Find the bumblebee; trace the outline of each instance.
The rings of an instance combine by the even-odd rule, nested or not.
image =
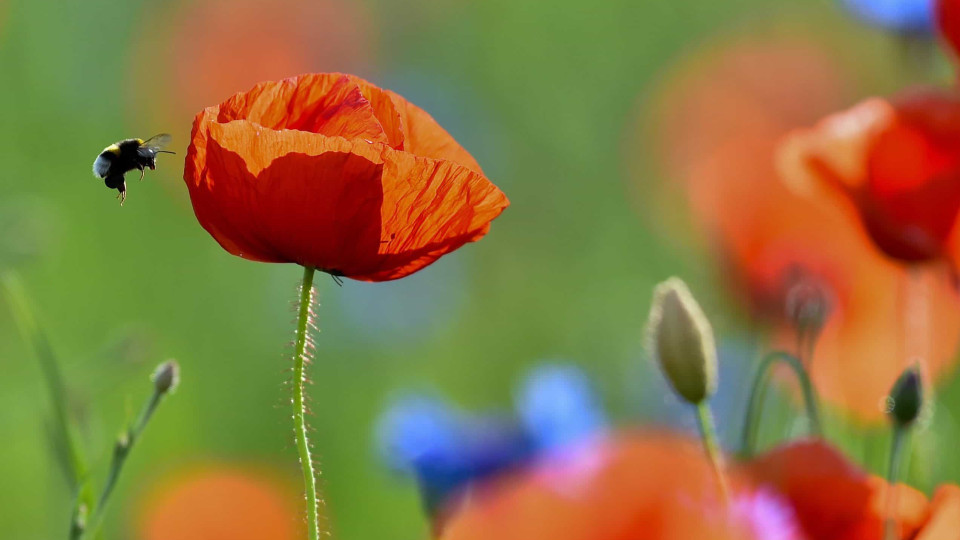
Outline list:
[[[162,149],[171,142],[171,135],[163,133],[146,140],[136,138],[123,140],[106,147],[98,156],[93,164],[93,172],[95,176],[104,180],[106,187],[110,189],[117,189],[121,207],[125,200],[126,194],[125,173],[137,169],[141,172],[140,181],[144,176],[145,167],[155,171],[156,165],[156,158],[159,153],[175,153]]]

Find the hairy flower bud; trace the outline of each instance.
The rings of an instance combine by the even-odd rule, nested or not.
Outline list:
[[[160,394],[166,394],[175,390],[179,382],[179,366],[175,360],[169,360],[159,365],[153,373],[151,379],[155,386],[156,392]]]
[[[685,283],[678,278],[671,278],[656,286],[647,329],[648,346],[650,353],[657,361],[674,390],[685,400],[692,404],[699,404],[715,392],[717,384],[717,355],[711,326]]]
[[[921,377],[918,366],[913,366],[906,369],[895,382],[889,394],[887,412],[892,421],[901,427],[909,426],[919,417],[923,404],[923,391]]]

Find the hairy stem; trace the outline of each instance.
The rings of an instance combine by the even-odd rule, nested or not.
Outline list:
[[[311,267],[305,267],[300,292],[294,356],[293,393],[293,416],[297,447],[304,480],[305,495],[307,506],[307,515],[310,540],[319,540],[318,505],[316,478],[310,451],[305,418],[304,388],[305,384],[305,366],[308,354],[306,350],[313,297],[313,281],[315,269]]]
[[[781,362],[789,366],[796,376],[800,384],[807,415],[809,421],[812,434],[818,437],[822,435],[822,430],[817,401],[812,383],[801,361],[791,354],[781,351],[773,351],[763,358],[754,376],[747,408],[741,440],[741,453],[746,457],[751,457],[756,449],[756,442],[760,421],[760,416],[770,376],[770,370],[776,363]]]
[[[726,478],[723,469],[723,459],[718,442],[712,414],[705,400],[696,406],[698,424],[705,450],[716,477],[720,490],[722,498],[725,503],[729,501],[730,493]]]

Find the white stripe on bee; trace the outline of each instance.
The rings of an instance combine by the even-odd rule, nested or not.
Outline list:
[[[99,155],[96,159],[93,165],[93,174],[100,178],[105,178],[110,168],[110,162],[101,155]]]

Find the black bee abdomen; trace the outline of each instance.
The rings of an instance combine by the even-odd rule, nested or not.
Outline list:
[[[112,174],[107,176],[104,180],[106,187],[112,189],[121,189],[122,192],[124,190],[120,188],[124,186],[124,177],[122,173],[118,174]]]

